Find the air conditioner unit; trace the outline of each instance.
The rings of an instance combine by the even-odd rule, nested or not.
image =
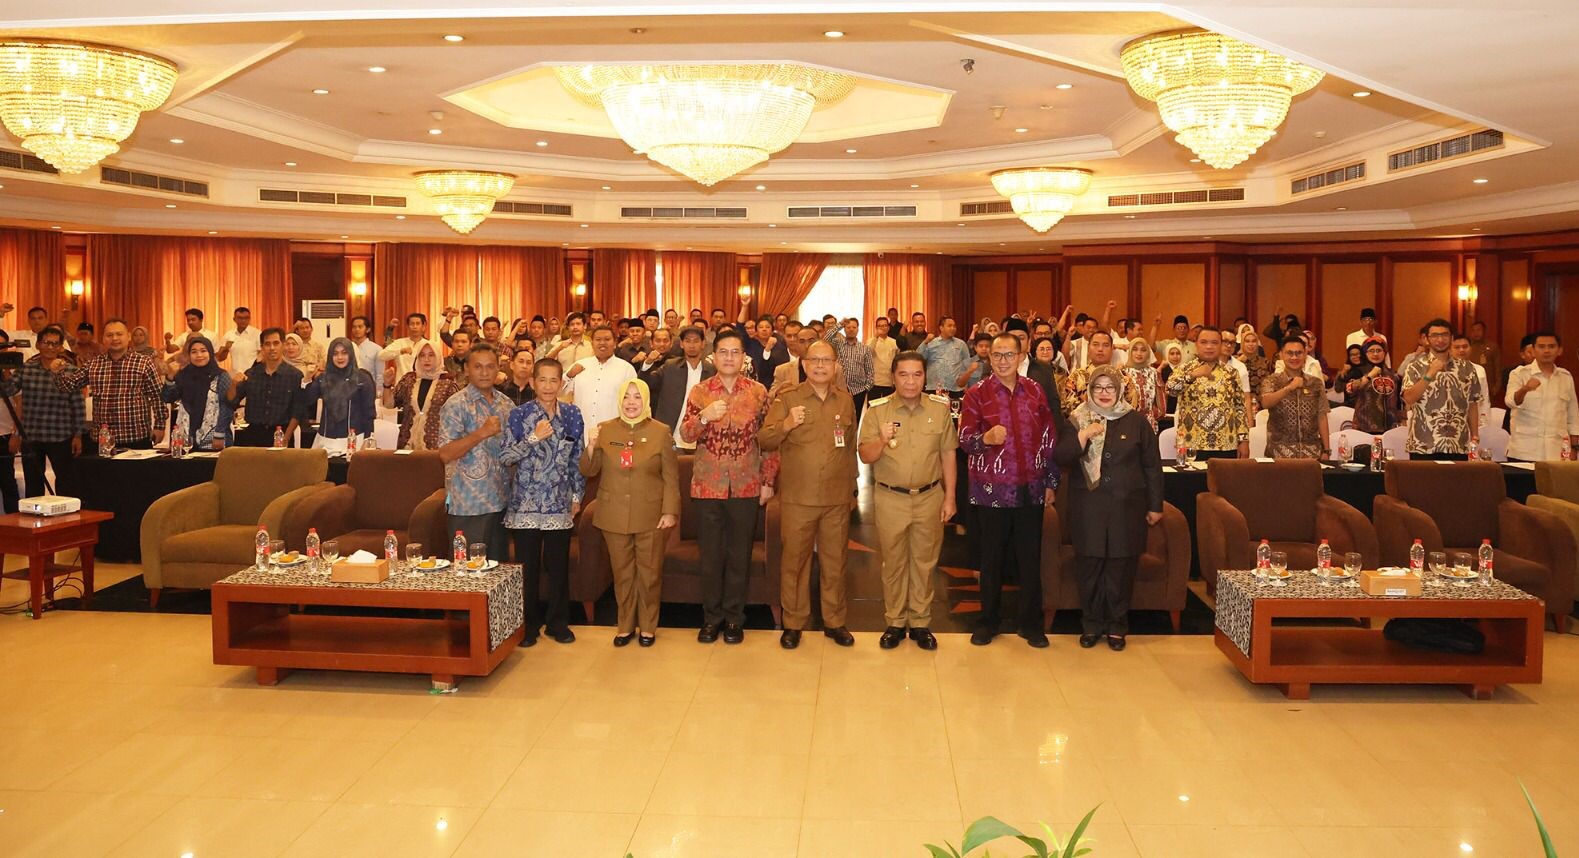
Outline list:
[[[303,300],[301,315],[311,321],[314,327],[314,337],[326,347],[333,339],[347,336],[348,323],[347,312],[347,302],[343,300]]]

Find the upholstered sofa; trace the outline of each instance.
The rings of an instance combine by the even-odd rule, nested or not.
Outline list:
[[[407,542],[421,542],[427,554],[447,555],[450,534],[445,513],[445,469],[437,451],[398,453],[389,449],[358,452],[349,463],[346,483],[315,494],[294,505],[285,518],[281,535],[290,549],[304,545],[308,529],[315,528],[321,540],[337,540],[342,556],[362,549],[382,557],[385,533],[392,529],[402,549]]]
[[[1527,506],[1553,514],[1563,521],[1579,541],[1579,462],[1540,462],[1535,465],[1537,494],[1529,496],[1526,501]],[[1576,594],[1579,594],[1579,561],[1574,571]]]

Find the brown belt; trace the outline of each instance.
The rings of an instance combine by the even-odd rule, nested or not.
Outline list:
[[[877,485],[882,488],[901,494],[911,496],[922,494],[929,491],[940,484],[942,480],[935,480],[924,487],[912,488],[907,488],[892,486],[878,481]]]

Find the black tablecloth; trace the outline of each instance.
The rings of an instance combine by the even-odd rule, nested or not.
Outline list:
[[[85,455],[75,461],[77,494],[81,499],[83,508],[113,512],[116,518],[101,525],[98,544],[95,553],[97,559],[119,562],[140,562],[140,528],[144,512],[157,499],[177,490],[213,480],[216,458],[185,458],[178,460],[162,456],[150,459],[126,460],[104,459],[94,455]],[[348,464],[344,459],[330,458],[327,479],[339,484],[345,483]]]

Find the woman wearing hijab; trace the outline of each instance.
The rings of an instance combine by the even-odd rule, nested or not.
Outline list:
[[[575,517],[580,511],[586,482],[578,466],[583,454],[584,424],[580,410],[573,404],[558,402],[563,381],[561,364],[555,359],[542,359],[534,365],[533,388],[536,398],[512,410],[505,431],[501,463],[516,466],[512,490],[503,518],[503,526],[512,532],[517,560],[522,566],[526,630],[521,646],[534,646],[544,625],[548,636],[564,645],[576,640],[568,625],[569,548]],[[546,611],[538,605],[539,583],[545,571],[547,576]]]
[[[311,380],[316,376],[320,369],[306,348],[304,343],[300,336],[292,332],[286,334],[283,345],[283,353],[285,362],[293,366],[301,372],[305,380]]]
[[[1159,370],[1159,377],[1161,385],[1166,389],[1169,380],[1175,372],[1179,371],[1183,365],[1184,357],[1182,347],[1176,344],[1171,344],[1168,348],[1163,362]],[[1168,392],[1165,400],[1166,414],[1176,414],[1177,408],[1177,396]]]
[[[1345,365],[1342,371],[1335,375],[1332,384],[1333,392],[1342,395],[1342,404],[1352,408],[1354,404],[1354,393],[1349,390],[1349,385],[1368,374],[1371,366],[1365,361],[1363,345],[1356,343],[1347,347]]]
[[[1138,561],[1146,546],[1148,528],[1162,519],[1163,481],[1157,440],[1148,422],[1122,399],[1124,380],[1121,370],[1101,366],[1090,376],[1087,399],[1069,416],[1074,432],[1060,432],[1054,456],[1069,476],[1070,502],[1060,508],[1068,511],[1082,608],[1082,632],[1079,641],[1083,649],[1095,646],[1105,635],[1109,647],[1116,652],[1125,649],[1129,606]]]
[[[1365,359],[1364,372],[1345,384],[1346,396],[1353,396],[1354,405],[1353,428],[1374,435],[1381,434],[1400,424],[1402,411],[1401,393],[1402,385],[1398,374],[1385,365],[1387,354],[1386,345],[1379,339],[1369,338],[1362,345]]]
[[[359,367],[354,346],[349,339],[341,337],[333,340],[327,350],[326,365],[321,373],[306,386],[304,407],[310,414],[318,403],[323,403],[313,447],[343,449],[348,436],[354,433],[364,436],[372,435],[376,413],[375,383],[370,374]]]
[[[619,627],[612,643],[617,647],[626,647],[640,630],[640,646],[653,646],[658,625],[663,558],[670,531],[676,525],[680,505],[677,460],[672,428],[651,418],[649,386],[639,378],[623,381],[617,394],[618,416],[593,428],[580,462],[580,472],[587,477],[599,477],[594,523],[603,533],[612,565]]]
[[[399,435],[396,449],[435,450],[442,446],[440,427],[440,411],[447,400],[463,387],[443,370],[443,361],[432,342],[424,340],[413,360],[413,370],[401,377],[391,390],[385,390],[384,405],[398,410]]]
[[[231,377],[216,364],[212,343],[205,337],[195,336],[188,339],[183,351],[185,363],[164,386],[161,397],[164,402],[175,404],[175,425],[182,431],[189,449],[221,449],[232,442],[231,425],[234,408],[226,396],[232,382]]]
[[[1129,341],[1127,362],[1122,370],[1138,390],[1142,413],[1155,433],[1157,422],[1166,412],[1165,386],[1157,369],[1151,365],[1152,357],[1152,346],[1145,337],[1137,335]]]
[[[154,357],[158,354],[150,343],[150,335],[148,329],[140,325],[132,329],[130,351],[150,357]]]
[[[1259,335],[1251,325],[1241,325],[1239,336],[1240,349],[1237,358],[1244,366],[1247,374],[1250,391],[1259,404],[1259,391],[1262,380],[1273,371],[1272,363],[1265,354]]]

